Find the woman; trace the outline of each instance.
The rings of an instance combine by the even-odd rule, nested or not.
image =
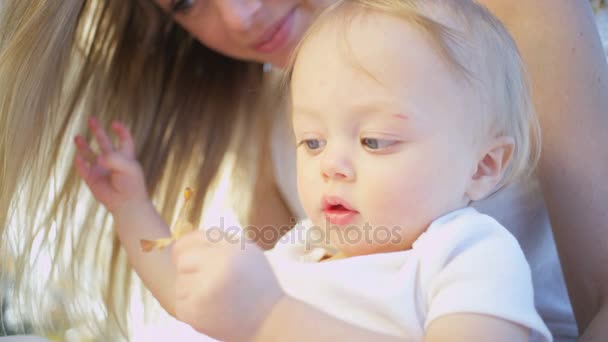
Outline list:
[[[2,253],[9,253],[8,247],[19,250],[17,284],[26,286],[32,270],[27,264],[39,230],[43,240],[54,238],[50,251],[54,263],[48,279],[64,279],[71,287],[84,283],[75,281],[92,273],[97,283],[86,282],[87,289],[70,288],[74,300],[64,305],[71,317],[96,317],[93,308],[80,306],[82,293],[104,295],[102,331],[108,333],[123,328],[132,278],[115,238],[111,250],[91,248],[112,237],[105,214],[92,204],[71,170],[61,169],[69,162],[73,150],[63,151],[74,131],[81,131],[87,116],[94,114],[106,122],[115,117],[129,123],[140,146],[137,155],[144,166],[150,192],[167,221],[171,219],[180,190],[187,184],[197,189],[196,212],[200,212],[208,189],[225,165],[230,168],[247,215],[241,220],[256,227],[285,225],[300,212],[292,179],[292,155],[288,150],[289,129],[278,107],[277,95],[268,92],[272,73],[263,74],[261,63],[269,62],[280,69],[316,12],[333,0],[213,0],[103,1],[67,0],[61,1],[23,0],[4,4],[0,41],[0,129],[4,140],[1,147],[0,216],[2,231]],[[600,228],[608,226],[608,218],[603,211],[608,200],[608,185],[601,176],[608,173],[608,157],[597,155],[607,143],[608,72],[588,1],[546,0],[515,2],[508,0],[482,0],[484,4],[510,28],[530,72],[535,103],[543,131],[543,154],[538,172],[539,183],[517,184],[480,205],[497,218],[518,237],[532,267],[539,310],[557,339],[573,339],[577,335],[560,270],[557,247],[580,333],[585,338],[607,338],[608,307],[602,305],[608,296],[608,275],[603,271],[606,237]],[[271,246],[274,240],[261,238],[263,230],[254,229],[264,246]],[[74,219],[77,210],[84,212],[85,221]],[[25,207],[29,216],[13,211]],[[60,322],[74,326],[79,321]]]

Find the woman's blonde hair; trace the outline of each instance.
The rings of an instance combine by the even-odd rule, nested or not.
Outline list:
[[[225,57],[205,47],[188,34],[150,0],[21,0],[3,2],[0,8],[0,214],[0,273],[5,277],[12,268],[17,296],[11,307],[26,312],[39,332],[63,326],[97,323],[97,337],[112,340],[126,335],[127,311],[134,277],[111,226],[111,218],[91,197],[71,166],[74,153],[72,138],[76,133],[85,131],[87,117],[94,115],[106,123],[114,119],[124,120],[131,129],[137,142],[137,155],[145,171],[148,189],[164,219],[171,223],[182,189],[187,185],[197,189],[192,219],[198,223],[207,191],[218,175],[227,155],[235,155],[233,172],[248,171],[249,179],[255,179],[254,161],[268,129],[271,103],[262,86],[265,77],[260,64],[239,61]],[[43,250],[50,255],[50,264],[41,286],[32,279],[38,256]],[[43,309],[55,285],[63,290],[60,310],[67,315],[54,315]],[[242,186],[250,184],[237,184],[243,192],[243,203],[251,198]]]
[[[427,36],[441,57],[480,94],[482,116],[471,118],[482,122],[480,128],[492,135],[504,135],[512,137],[515,142],[512,158],[502,180],[496,188],[498,190],[518,178],[530,176],[533,172],[538,161],[540,152],[540,127],[533,106],[525,68],[515,43],[506,29],[487,9],[471,0],[339,0],[322,13],[304,36],[293,55],[283,85],[288,86],[299,51],[313,35],[317,33],[328,23],[343,20],[340,24],[340,29],[347,29],[354,17],[372,12],[395,16],[414,26]],[[351,55],[350,51],[345,51],[345,55]]]

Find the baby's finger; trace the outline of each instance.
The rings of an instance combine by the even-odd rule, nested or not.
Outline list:
[[[126,126],[122,122],[116,121],[112,123],[112,128],[118,137],[120,142],[120,148],[121,152],[131,158],[135,158],[135,146],[134,141],[130,132]]]
[[[174,261],[179,260],[182,254],[186,254],[191,251],[195,251],[203,249],[208,247],[208,241],[205,236],[205,232],[201,230],[195,230],[195,231],[185,234],[175,241],[172,252],[172,256]]]
[[[204,251],[197,249],[189,249],[191,250],[184,251],[174,258],[175,267],[180,274],[184,274],[195,273],[204,269],[205,262],[206,260]]]
[[[84,160],[84,158],[78,154],[75,156],[74,163],[77,171],[80,176],[90,188],[97,187],[97,184],[107,176],[108,170],[101,166],[97,163],[90,163]]]
[[[190,232],[194,231],[194,225],[191,223],[187,221],[177,221],[172,231],[173,232],[172,234],[173,238],[178,239],[179,239],[184,235]]]
[[[176,314],[181,314],[182,318],[186,318],[184,309],[192,305],[187,305],[193,302],[193,288],[194,284],[200,284],[199,275],[191,273],[180,274],[175,280],[176,300],[178,301],[176,309],[180,311]]]
[[[137,172],[137,163],[132,159],[128,158],[120,152],[111,152],[107,154],[98,158],[97,161],[101,166],[111,170],[116,171],[123,173],[133,174]]]
[[[90,172],[90,165],[85,161],[81,155],[76,155],[75,158],[74,163],[78,173],[85,181],[88,179]]]
[[[89,128],[90,128],[99,146],[102,154],[108,153],[114,150],[111,140],[99,122],[95,117],[91,117],[88,121]]]
[[[89,163],[93,163],[95,162],[97,157],[96,155],[90,147],[89,145],[83,137],[79,135],[77,135],[74,139],[75,144],[77,148],[77,154],[81,156],[83,160]]]

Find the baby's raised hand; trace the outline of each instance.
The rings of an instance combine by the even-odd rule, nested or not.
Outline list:
[[[113,122],[111,126],[119,141],[118,147],[114,146],[107,133],[96,118],[90,118],[88,122],[89,129],[91,130],[100,150],[99,154],[95,153],[85,139],[81,135],[76,136],[74,140],[77,150],[75,161],[75,165],[78,173],[83,179],[97,200],[105,206],[112,214],[116,215],[118,211],[149,201],[142,168],[135,157],[135,147],[133,139],[127,127],[122,122]]]

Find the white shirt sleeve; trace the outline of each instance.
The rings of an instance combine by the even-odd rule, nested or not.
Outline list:
[[[432,321],[439,317],[456,313],[469,313],[489,315],[516,323],[531,329],[531,341],[552,341],[552,336],[535,309],[531,272],[523,253],[514,237],[493,218],[471,211],[436,227],[431,226],[428,232],[417,241],[414,247],[426,256],[420,259],[425,265],[419,269],[434,273],[427,278],[425,301],[428,309],[425,321],[425,330]]]

